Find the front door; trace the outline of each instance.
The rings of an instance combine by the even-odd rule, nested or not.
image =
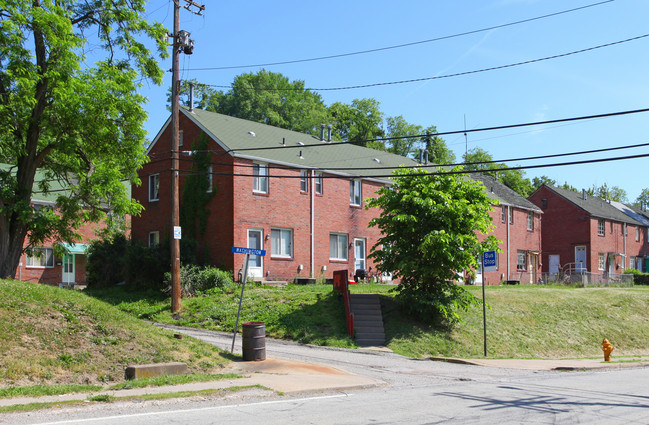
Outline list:
[[[355,239],[354,244],[355,250],[354,248],[355,256],[355,270],[360,270],[358,269],[366,270],[366,243],[365,239]]]
[[[549,274],[551,279],[555,279],[557,276],[559,272],[560,260],[560,256],[558,255],[549,255]]]
[[[609,277],[612,277],[615,273],[615,256],[609,254],[608,257],[608,273]]]
[[[253,278],[258,277],[263,277],[263,257],[254,255],[250,255],[249,261],[248,276]],[[263,229],[248,229],[248,248],[259,249],[263,249],[262,245],[263,241]]]
[[[74,255],[64,255],[62,261],[62,283],[69,284],[75,283],[75,262]]]
[[[575,246],[575,272],[587,272],[586,250],[586,246]]]
[[[529,284],[533,284],[537,283],[537,254],[530,254],[529,258],[530,260],[529,268],[530,280]]]

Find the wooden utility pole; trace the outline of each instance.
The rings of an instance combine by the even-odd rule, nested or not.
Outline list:
[[[179,213],[179,98],[180,83],[179,78],[179,56],[181,49],[186,54],[193,54],[193,40],[189,40],[189,33],[179,31],[179,20],[180,0],[174,0],[174,17],[172,63],[172,110],[171,177],[171,259],[172,293],[171,307],[172,313],[177,313],[181,308],[180,261],[180,238]],[[199,8],[198,12],[192,12],[200,15],[205,7],[190,0],[186,0],[185,8],[191,12],[190,5]]]

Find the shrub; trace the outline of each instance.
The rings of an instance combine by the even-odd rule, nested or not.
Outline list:
[[[233,292],[237,286],[233,281],[231,273],[212,267],[208,267],[202,268],[195,265],[183,265],[180,272],[181,288],[183,295],[189,296],[208,291],[217,290],[228,293]],[[165,287],[167,292],[171,293],[171,273],[165,273],[164,278]]]

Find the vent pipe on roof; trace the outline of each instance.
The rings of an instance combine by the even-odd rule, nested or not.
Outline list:
[[[189,88],[190,86],[189,93],[189,112],[193,112],[194,102],[194,84],[193,82],[189,82]]]
[[[321,141],[325,141],[325,124],[321,124],[321,128],[320,139]]]
[[[582,200],[584,200],[585,202],[586,198],[586,190],[584,189],[582,189]]]
[[[286,142],[284,137],[283,139],[282,144],[284,146],[286,146]]]
[[[423,162],[423,149],[419,149],[419,164],[422,164]]]
[[[424,164],[427,165],[428,165],[428,158],[429,152],[426,150],[424,150]]]
[[[332,140],[332,129],[333,127],[330,123],[327,127],[327,142],[331,142]]]

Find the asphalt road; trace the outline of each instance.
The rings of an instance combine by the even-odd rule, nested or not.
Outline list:
[[[317,347],[267,340],[267,356],[285,358],[334,366],[349,372],[382,380],[385,385],[368,389],[292,395],[280,395],[260,389],[253,389],[218,397],[128,402],[58,409],[0,416],[0,423],[25,424],[191,424],[418,424],[447,423],[456,424],[528,423],[535,424],[557,423],[564,424],[649,424],[649,367],[573,372],[539,371],[494,368],[410,359],[390,353]],[[230,348],[231,336],[196,330],[185,332],[226,349]],[[241,347],[238,338],[235,347]]]

